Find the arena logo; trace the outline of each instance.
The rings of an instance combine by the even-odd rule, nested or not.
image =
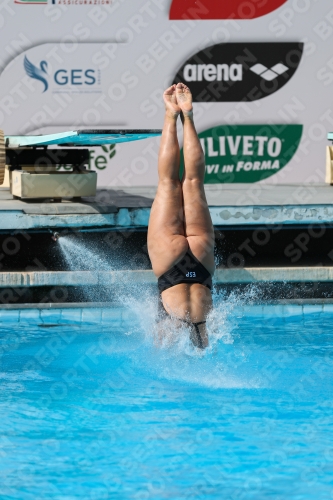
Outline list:
[[[270,13],[282,6],[288,0],[254,0],[250,1],[242,0],[173,0],[170,7],[169,18],[172,20],[185,20],[192,19],[196,20],[219,19],[252,19],[260,17]]]
[[[206,171],[205,176],[205,183],[251,183],[263,180],[275,174],[285,167],[294,155],[301,140],[303,125],[250,125],[220,126],[212,128],[200,133],[199,137],[205,156]],[[183,155],[181,155],[181,172],[183,169]]]
[[[40,62],[39,67],[34,65],[25,55],[24,60],[24,68],[28,76],[33,79],[40,81],[43,85],[42,93],[46,92],[49,88],[51,82],[54,86],[53,91],[59,91],[59,88],[63,88],[67,92],[87,92],[87,88],[101,84],[101,79],[100,70],[75,68],[70,70],[63,68],[58,69],[50,75],[48,72],[48,65],[47,61],[43,60]]]
[[[197,53],[184,63],[175,76],[174,82],[187,82],[191,88],[193,96],[195,102],[221,102],[254,101],[270,95],[284,86],[294,74],[299,66],[303,51],[303,43],[275,43],[228,43],[211,46]]]

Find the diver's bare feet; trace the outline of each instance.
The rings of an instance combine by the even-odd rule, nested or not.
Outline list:
[[[176,96],[178,105],[180,108],[184,117],[192,117],[193,113],[192,99],[192,95],[190,90],[186,85],[182,83],[178,83],[176,87]]]
[[[177,102],[176,93],[176,85],[172,85],[168,89],[167,88],[163,94],[163,99],[165,104],[166,110],[167,115],[173,118],[177,118],[181,110]]]

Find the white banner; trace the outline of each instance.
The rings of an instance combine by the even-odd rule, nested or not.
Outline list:
[[[263,183],[307,183],[324,182],[326,134],[333,129],[333,106],[331,102],[333,75],[331,44],[333,37],[333,9],[323,0],[290,0],[284,3],[273,0],[264,8],[269,12],[237,10],[234,20],[218,19],[223,13],[215,9],[214,20],[210,20],[210,1],[202,0],[196,10],[189,8],[185,17],[180,3],[173,2],[173,15],[169,13],[171,0],[103,1],[62,2],[54,0],[33,2],[6,0],[0,5],[0,23],[2,43],[0,86],[0,126],[7,135],[31,133],[47,133],[86,128],[162,128],[163,122],[162,91],[177,79],[184,78],[196,94],[194,106],[197,130],[203,134],[215,127],[267,124],[273,127],[293,124],[302,126],[302,137],[286,161],[280,161],[280,167]],[[157,184],[157,157],[159,140],[155,139],[91,150],[90,167],[98,172],[98,186],[120,186],[153,185]],[[218,182],[239,182],[237,176],[221,177]]]

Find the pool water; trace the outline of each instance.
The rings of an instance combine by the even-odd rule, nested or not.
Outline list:
[[[130,321],[118,328],[96,322],[86,323],[68,317],[61,324],[1,323],[0,460],[0,499],[50,499],[224,499],[333,499],[333,371],[333,311],[281,316],[279,306],[271,306],[270,315],[255,307],[245,314],[232,307],[228,318],[222,317],[219,334],[212,335],[212,347],[204,354],[198,352],[186,342],[170,342],[160,347],[142,323]]]

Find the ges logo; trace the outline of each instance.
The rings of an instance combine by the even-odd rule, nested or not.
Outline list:
[[[100,83],[100,71],[92,69],[73,69],[69,70],[65,69],[58,69],[53,75],[53,81],[58,86],[92,86]],[[28,76],[41,82],[44,86],[43,93],[47,91],[49,87],[49,81],[51,77],[48,72],[48,63],[44,60],[40,62],[40,67],[35,66],[25,55],[24,62],[24,68]]]

